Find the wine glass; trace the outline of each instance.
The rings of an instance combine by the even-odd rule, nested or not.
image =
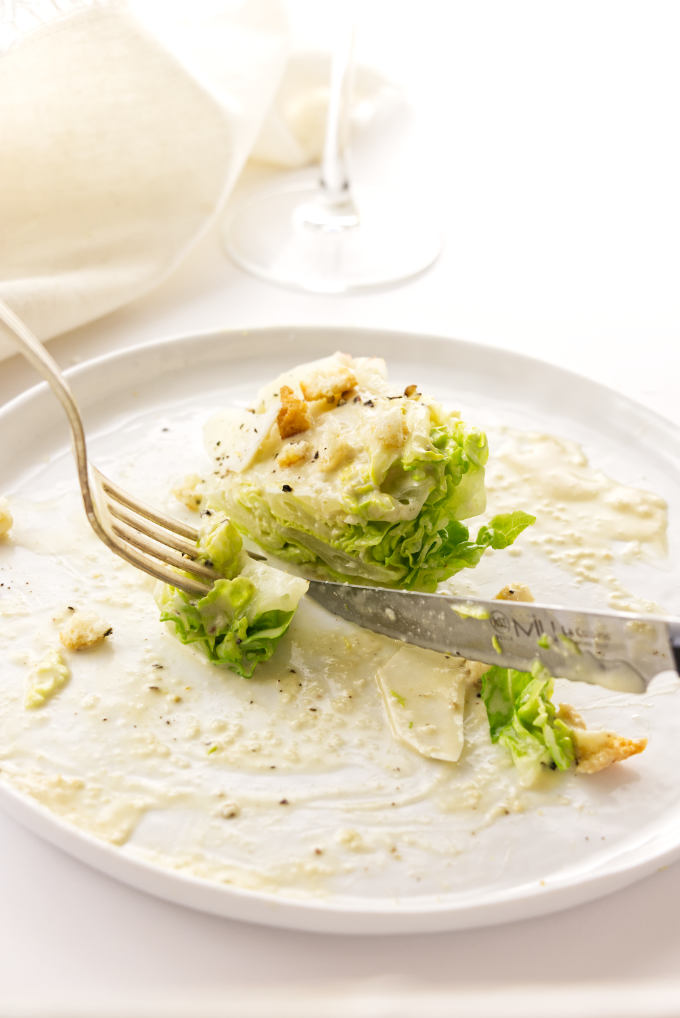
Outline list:
[[[390,193],[389,182],[367,202],[357,205],[351,189],[347,160],[347,143],[354,29],[348,28],[332,57],[328,108],[320,172],[314,182],[293,185],[285,181],[262,187],[240,203],[227,223],[223,238],[226,251],[239,266],[256,276],[289,288],[317,293],[338,294],[397,283],[417,275],[433,263],[441,250],[442,237],[429,217],[411,204],[412,194]]]

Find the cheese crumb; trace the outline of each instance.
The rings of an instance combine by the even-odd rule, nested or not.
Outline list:
[[[325,400],[329,402],[337,402],[343,395],[352,391],[357,386],[357,377],[341,355],[317,367],[300,380],[300,387],[306,400],[311,401]]]
[[[367,851],[368,846],[357,829],[347,828],[339,830],[336,834],[336,841],[350,851],[355,852],[362,852]]]
[[[311,447],[310,442],[304,441],[292,442],[282,448],[277,458],[280,466],[285,467],[289,467],[305,461],[309,458],[311,451]]]
[[[586,726],[584,719],[570,704],[560,704],[557,714],[557,717],[571,727],[585,730]]]
[[[204,496],[201,487],[205,484],[198,474],[189,474],[172,490],[174,497],[192,511],[196,511],[200,510]]]
[[[14,521],[9,506],[8,500],[4,497],[0,497],[0,539],[7,537]]]
[[[377,423],[374,430],[378,442],[386,449],[397,449],[403,447],[408,435],[407,421],[398,406],[390,411],[384,413]]]
[[[352,461],[357,453],[357,449],[349,442],[341,438],[332,441],[329,437],[329,443],[322,453],[319,462],[319,469],[325,473],[329,473],[336,470]]]
[[[225,802],[217,809],[217,815],[225,819],[232,819],[238,817],[241,811],[239,806],[233,802]]]
[[[59,634],[60,641],[66,649],[76,651],[91,647],[100,642],[113,631],[111,627],[100,618],[92,613],[76,611],[70,617],[68,621]]]

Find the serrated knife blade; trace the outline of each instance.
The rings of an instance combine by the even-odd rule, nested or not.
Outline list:
[[[665,671],[680,671],[680,619],[625,613],[611,613],[528,602],[477,599],[312,580],[307,594],[333,614],[367,629],[404,642],[480,662],[528,670],[538,658],[554,676],[592,683],[621,691],[642,692],[656,675]]]

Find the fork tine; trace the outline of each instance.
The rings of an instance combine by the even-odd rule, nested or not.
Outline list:
[[[93,467],[92,469],[102,517],[101,521],[109,546],[124,559],[158,579],[180,589],[193,596],[204,596],[211,588],[218,575],[212,568],[196,560],[198,531],[185,523],[163,515],[151,507],[134,499]]]
[[[112,521],[110,525],[112,532],[147,555],[184,572],[197,576],[204,577],[212,583],[220,577],[215,570],[199,561],[189,560],[179,552],[144,532],[117,521]]]
[[[198,540],[198,531],[189,525],[174,518],[163,515],[154,508],[145,503],[133,498],[103,475],[96,467],[91,468],[102,491],[112,499],[141,516],[164,528],[182,536],[193,542]]]
[[[108,502],[107,507],[110,514],[118,520],[130,527],[168,547],[173,548],[191,560],[198,558],[198,549],[197,544],[179,535],[174,531],[160,526],[145,518],[140,519],[138,515],[120,504]]]
[[[107,543],[111,550],[134,566],[142,570],[153,577],[179,589],[192,596],[204,596],[211,590],[211,584],[176,572],[174,568],[164,565],[163,561],[156,558],[150,558],[124,541],[118,540],[114,534],[109,533]]]

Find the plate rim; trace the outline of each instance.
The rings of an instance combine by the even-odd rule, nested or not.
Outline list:
[[[680,841],[652,852],[631,863],[623,857],[610,862],[606,873],[585,874],[559,883],[531,881],[477,903],[452,904],[445,894],[428,896],[426,904],[362,899],[335,902],[323,899],[292,898],[215,882],[132,856],[61,817],[10,784],[8,778],[0,775],[0,809],[27,829],[98,872],[166,901],[231,919],[304,931],[354,935],[399,934],[452,931],[500,924],[557,912],[611,893],[642,878],[680,857]],[[630,406],[657,430],[680,443],[680,426],[648,406],[597,380],[532,355],[435,333],[357,325],[309,325],[286,324],[183,332],[107,351],[65,369],[64,374],[69,381],[91,373],[100,374],[108,365],[138,356],[150,357],[167,347],[222,342],[228,350],[230,338],[283,337],[292,346],[295,336],[315,336],[326,341],[343,337],[416,340],[455,347],[531,367],[564,380],[565,376],[591,391]],[[52,398],[46,383],[41,381],[13,397],[0,408],[0,422],[45,397]],[[362,929],[355,928],[360,916]]]
[[[183,343],[196,343],[263,334],[289,335],[293,332],[302,335],[324,333],[328,335],[356,334],[373,335],[385,338],[390,336],[402,339],[416,338],[422,341],[455,345],[468,351],[482,350],[495,358],[503,358],[533,366],[572,380],[591,389],[633,406],[640,411],[659,429],[670,431],[675,439],[680,441],[680,425],[638,400],[590,376],[536,356],[492,344],[483,343],[435,332],[415,332],[410,329],[400,329],[349,324],[332,325],[324,324],[294,323],[248,327],[210,328],[189,332],[180,332],[103,352],[62,369],[62,373],[68,380],[77,379],[80,375],[136,354],[148,354],[165,346],[174,346]],[[47,382],[39,381],[13,397],[0,407],[0,419],[13,410],[47,391]]]
[[[286,897],[225,884],[158,865],[147,859],[127,855],[115,846],[51,812],[49,808],[11,786],[6,778],[0,776],[0,811],[44,841],[98,873],[160,900],[225,919],[306,932],[351,936],[400,935],[449,932],[493,926],[549,915],[605,897],[655,872],[680,857],[680,843],[628,866],[623,859],[605,872],[582,876],[577,882],[561,882],[551,886],[549,879],[522,884],[487,901],[458,905],[433,902],[431,895],[424,904],[373,900],[344,898],[342,902],[327,901],[321,896],[316,899]],[[360,918],[361,930],[355,924]]]

